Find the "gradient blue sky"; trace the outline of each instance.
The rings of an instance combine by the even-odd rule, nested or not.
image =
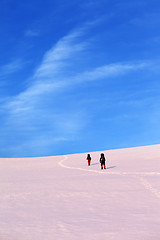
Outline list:
[[[56,155],[75,153],[140,146],[160,143],[160,20],[160,2],[156,0],[70,0],[66,1],[58,0],[29,0],[25,1],[11,0],[0,0],[0,29],[1,33],[0,50],[0,157],[24,157]]]

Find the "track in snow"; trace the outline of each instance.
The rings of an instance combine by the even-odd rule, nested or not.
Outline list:
[[[117,171],[107,171],[107,168],[105,171],[89,169],[85,169],[80,167],[71,167],[66,165],[67,159],[69,162],[69,160],[68,156],[64,156],[64,158],[58,162],[59,165],[64,168],[70,169],[83,171],[96,173],[101,174],[119,175],[129,175],[137,178],[142,185],[148,190],[152,193],[158,198],[160,198],[160,191],[159,191],[151,185],[151,183],[145,179],[143,178],[146,176],[156,176],[156,175],[160,176],[160,172],[135,172]],[[90,167],[91,169],[91,166]]]

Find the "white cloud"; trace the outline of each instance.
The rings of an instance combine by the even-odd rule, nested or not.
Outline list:
[[[59,40],[58,43],[49,50],[45,54],[41,64],[37,69],[34,74],[30,81],[30,86],[23,92],[16,96],[11,98],[6,107],[10,110],[11,114],[20,114],[26,112],[27,115],[31,111],[35,111],[41,104],[45,96],[52,94],[52,100],[54,99],[54,95],[61,89],[65,90],[69,87],[73,85],[78,84],[83,81],[89,81],[98,80],[115,76],[128,73],[130,71],[132,71],[146,67],[146,63],[138,63],[132,64],[124,63],[118,63],[101,66],[94,69],[90,71],[83,71],[72,76],[67,72],[66,67],[68,68],[71,63],[75,61],[73,57],[86,50],[87,43],[81,42],[81,36],[83,32],[83,29],[73,32]],[[16,70],[19,66],[19,62],[15,62],[7,65],[3,68],[11,72]]]
[[[69,65],[71,60],[75,61],[73,60],[76,55],[82,51],[84,51],[86,47],[86,45],[82,42],[79,43],[78,39],[82,33],[82,30],[76,32],[72,33],[58,41],[58,43],[49,50],[44,56],[42,63],[39,67],[35,73],[34,77],[36,80],[47,79],[52,79],[53,81],[53,76],[56,76],[57,73],[61,75],[61,69],[64,68]]]
[[[30,29],[25,32],[25,36],[30,37],[35,37],[39,35],[39,31],[37,30],[32,30]]]
[[[30,79],[30,86],[23,92],[16,96],[12,97],[8,103],[8,107],[17,112],[21,109],[28,109],[37,102],[39,104],[41,96],[52,92],[53,93],[59,89],[63,89],[70,84],[69,76],[65,75],[65,69],[70,63],[70,61],[74,61],[74,56],[85,49],[85,43],[79,43],[78,39],[82,33],[82,29],[78,30],[80,31],[74,32],[63,38],[54,46],[48,51],[45,54],[41,64],[37,69],[34,74]],[[10,72],[16,69],[17,64],[15,63],[5,66],[5,70],[9,70]]]
[[[21,144],[25,146],[31,142],[35,143],[37,138],[42,138],[38,145],[44,144],[43,139],[50,139],[50,142],[54,143],[62,140],[66,141],[72,139],[79,134],[84,126],[88,123],[88,119],[86,119],[86,110],[78,108],[66,109],[64,100],[63,99],[66,91],[73,86],[81,84],[83,82],[100,80],[105,78],[106,80],[111,77],[121,75],[138,69],[142,69],[146,67],[146,63],[136,63],[132,64],[128,63],[115,63],[96,67],[89,71],[86,71],[82,69],[77,72],[69,71],[74,63],[74,59],[82,53],[84,53],[84,56],[88,45],[88,40],[84,42],[81,40],[84,29],[80,29],[59,40],[56,45],[46,52],[39,67],[36,70],[33,76],[29,80],[30,84],[27,89],[16,96],[9,98],[5,106],[6,110],[8,114],[8,118],[6,122],[7,129],[12,129],[23,136],[27,136],[27,141]],[[4,72],[8,71],[12,72],[19,68],[21,63],[15,62],[4,67]],[[49,104],[45,103],[46,100]]]
[[[114,63],[116,64],[103,65],[105,66],[98,67],[94,69],[91,71],[85,72],[75,77],[76,80],[79,81],[90,81],[105,78],[113,77],[119,75],[125,74],[131,71],[142,69],[147,67],[148,65],[145,63],[138,63],[134,64],[124,63]]]
[[[20,60],[14,60],[9,63],[5,65],[2,65],[0,68],[0,77],[2,77],[7,76],[16,72],[20,70],[24,65],[24,63]]]

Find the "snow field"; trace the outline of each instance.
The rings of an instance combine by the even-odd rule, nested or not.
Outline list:
[[[5,240],[54,240],[78,240],[82,239],[95,240],[100,240],[104,239],[113,240],[159,240],[160,231],[159,227],[160,219],[160,145],[155,145],[144,147],[104,151],[107,161],[107,169],[101,171],[99,161],[100,152],[90,153],[92,158],[91,166],[87,167],[86,154],[76,154],[64,156],[51,157],[13,159],[0,159],[0,174],[1,178],[0,187],[0,239]]]

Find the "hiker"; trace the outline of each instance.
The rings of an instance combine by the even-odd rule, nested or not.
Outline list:
[[[103,169],[103,166],[105,170],[106,168],[105,162],[106,160],[104,154],[105,153],[101,153],[100,160],[101,165],[101,169]]]
[[[90,154],[87,154],[87,158],[86,159],[88,162],[88,166],[90,166],[91,158]]]

